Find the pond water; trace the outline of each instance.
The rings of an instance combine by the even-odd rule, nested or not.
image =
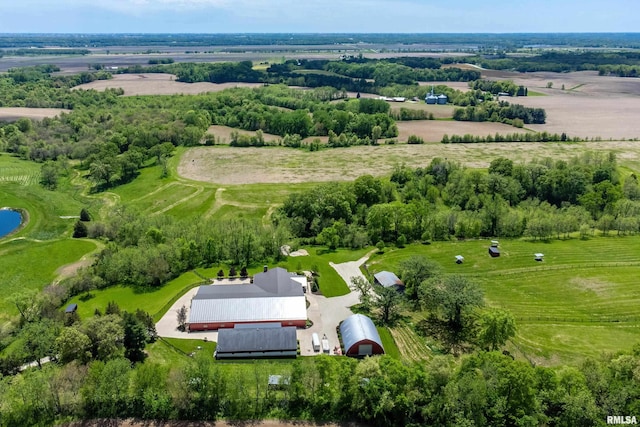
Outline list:
[[[16,211],[9,209],[0,209],[0,238],[10,233],[19,227],[22,221],[22,217],[20,213]]]

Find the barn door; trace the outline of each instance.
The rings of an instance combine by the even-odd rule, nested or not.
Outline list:
[[[360,345],[359,346],[359,350],[358,355],[363,356],[368,355],[372,355],[372,345],[370,344],[362,344]]]

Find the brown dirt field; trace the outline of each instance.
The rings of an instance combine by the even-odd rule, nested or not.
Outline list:
[[[445,134],[450,135],[463,135],[468,134],[481,136],[494,135],[497,133],[503,134],[521,132],[527,132],[508,125],[500,123],[485,122],[481,123],[473,122],[445,121],[431,120],[414,121],[397,122],[399,133],[398,140],[402,142],[407,141],[410,135],[414,135],[422,137],[427,142],[440,142]],[[447,109],[447,106],[442,107]]]
[[[203,82],[199,83],[185,83],[176,81],[176,76],[169,74],[158,74],[149,73],[145,74],[122,74],[114,75],[113,79],[107,80],[100,80],[74,87],[77,89],[94,89],[99,91],[103,91],[108,88],[123,88],[125,96],[149,95],[198,94],[208,92],[216,92],[235,87],[259,87],[263,85],[259,83],[225,83],[219,84]]]
[[[640,143],[629,141],[570,143],[498,143],[452,144],[429,143],[421,145],[398,144],[394,145],[364,146],[335,149],[328,149],[312,152],[282,147],[245,148],[222,146],[192,148],[184,153],[178,166],[178,174],[184,178],[224,185],[267,183],[291,183],[341,181],[349,181],[365,174],[380,176],[389,175],[396,164],[404,163],[411,167],[426,167],[434,157],[448,158],[474,168],[486,168],[493,159],[502,156],[517,162],[525,162],[535,158],[550,157],[556,159],[567,159],[577,156],[586,150],[612,152],[616,153],[619,163],[634,170],[640,170]]]
[[[467,82],[459,82],[439,81],[432,82],[418,82],[419,86],[434,86],[443,85],[464,92],[466,92],[470,90],[469,86]]]
[[[532,125],[526,126],[535,131],[557,133],[565,132],[569,135],[583,138],[622,139],[640,138],[640,127],[635,123],[640,114],[640,79],[608,76],[600,76],[594,71],[563,73],[542,72],[526,73],[507,71],[482,69],[482,77],[493,80],[510,80],[519,85],[523,85],[534,91],[542,93],[548,96],[537,96],[510,98],[503,98],[508,102],[520,104],[531,107],[544,108],[547,113],[547,123],[543,125]],[[553,83],[552,88],[546,88],[549,82]],[[475,68],[471,64],[465,68]]]
[[[27,118],[35,120],[40,120],[44,118],[57,116],[64,112],[70,112],[70,110],[49,108],[34,108],[12,107],[2,107],[0,110],[0,121],[15,121],[21,118]]]

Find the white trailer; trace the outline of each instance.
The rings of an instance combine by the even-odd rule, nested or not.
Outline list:
[[[317,333],[313,333],[312,336],[312,343],[313,349],[315,352],[319,352],[321,348],[321,345],[319,337]]]
[[[324,336],[323,334],[322,345],[322,349],[324,353],[329,354],[330,354],[330,350],[329,341],[325,334]]]

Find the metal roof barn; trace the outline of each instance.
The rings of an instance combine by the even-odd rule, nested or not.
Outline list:
[[[386,288],[394,287],[396,288],[400,288],[404,287],[404,283],[392,272],[386,271],[382,271],[373,275],[376,283]]]
[[[292,275],[282,268],[275,269],[254,275],[253,284],[225,285],[210,285],[200,287],[192,300],[189,316],[189,330],[216,330],[220,328],[232,328],[238,323],[271,323],[276,322],[284,326],[304,327],[307,319],[306,302],[301,285],[292,279]]]
[[[297,353],[296,327],[265,328],[255,327],[249,328],[221,329],[218,333],[218,340],[215,355],[215,359],[236,358],[288,357],[295,357]]]
[[[370,355],[384,354],[384,349],[381,339],[373,322],[369,317],[359,314],[354,314],[346,319],[341,323],[339,328],[346,355],[354,357],[362,357]]]

